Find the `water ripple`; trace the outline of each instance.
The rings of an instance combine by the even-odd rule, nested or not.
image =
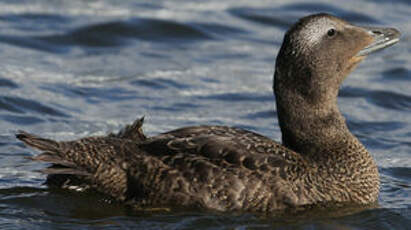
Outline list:
[[[279,7],[273,8],[232,8],[228,10],[229,13],[237,17],[265,25],[270,25],[285,29],[292,25],[301,15],[305,15],[309,13],[313,13],[324,12],[331,13],[348,20],[352,22],[367,23],[380,23],[377,19],[364,14],[351,11],[347,11],[340,8],[335,7],[331,4],[311,3],[300,3],[296,4],[287,4]]]
[[[140,79],[130,82],[131,85],[146,87],[151,88],[157,90],[169,88],[184,89],[190,88],[190,85],[179,82],[171,79],[159,78],[152,78],[148,79]]]
[[[0,96],[0,110],[4,110],[16,113],[25,113],[25,111],[30,111],[37,112],[41,114],[47,114],[53,116],[64,117],[68,117],[70,116],[60,111],[50,107],[42,104],[33,100],[16,97],[8,96]]]
[[[388,229],[405,230],[409,228],[403,224],[408,223],[408,218],[407,213],[409,213],[409,209],[403,208],[399,209],[374,209],[365,211],[360,213],[345,217],[341,218],[342,219],[337,222],[344,225],[337,226],[339,225],[334,226],[335,222],[331,222],[332,224],[331,226],[329,221],[324,221],[329,223],[327,229],[353,229]],[[322,227],[317,229],[323,229]]]
[[[369,122],[363,121],[359,122],[351,120],[348,120],[347,123],[351,131],[352,130],[361,130],[362,133],[370,133],[381,132],[394,131],[403,128],[406,124],[402,122],[393,121],[379,122]]]
[[[67,96],[68,97],[79,97],[83,99],[87,99],[88,102],[93,103],[98,103],[102,100],[118,101],[125,100],[135,100],[136,98],[145,99],[149,98],[144,96],[138,97],[134,91],[130,91],[120,87],[101,87],[97,88],[95,87],[81,86],[62,84],[55,84],[53,85],[40,87],[49,91]]]
[[[383,78],[387,80],[392,80],[407,81],[411,81],[411,70],[407,68],[403,67],[397,67],[399,68],[394,68],[386,70],[382,73]]]
[[[369,99],[375,104],[382,107],[392,109],[406,111],[411,111],[411,96],[401,94],[392,92],[384,91],[373,91],[373,92]]]
[[[56,44],[89,46],[94,47],[99,46],[103,47],[108,46],[119,46],[125,44],[125,38],[131,38],[143,40],[147,40],[153,42],[169,42],[178,41],[193,42],[197,40],[212,39],[209,35],[190,25],[166,20],[143,18],[135,18],[125,21],[119,21],[107,22],[100,24],[86,26],[75,30],[63,35],[56,35],[40,37],[37,37],[37,39]]]
[[[204,96],[197,96],[198,99],[205,100],[212,100],[229,101],[233,102],[248,101],[255,101],[259,102],[266,101],[270,101],[270,103],[273,99],[274,98],[270,95],[257,95],[254,93],[223,93],[219,94],[215,94]]]
[[[39,23],[47,24],[51,23],[53,24],[57,24],[70,23],[71,19],[68,17],[63,16],[58,14],[50,14],[40,13],[42,14],[34,13],[23,13],[21,14],[16,14],[0,15],[0,21],[3,21],[19,25],[28,23],[32,24],[36,23],[35,24],[39,25]]]
[[[0,78],[0,87],[13,88],[18,88],[18,85],[12,81],[8,79]]]
[[[380,106],[384,108],[405,111],[411,111],[411,96],[406,95],[390,91],[378,90],[371,90],[360,88],[349,87],[345,87],[340,90],[339,96],[344,97],[363,97],[375,105]]]
[[[241,8],[233,8],[228,10],[229,13],[240,18],[265,25],[270,25],[278,27],[282,29],[285,29],[292,25],[292,23],[298,18],[295,16],[287,16],[281,15],[277,16],[276,12],[277,10],[276,8],[268,9],[265,8],[263,9]]]
[[[253,113],[249,113],[245,116],[241,117],[241,118],[254,120],[259,118],[268,119],[275,119],[277,116],[277,112],[273,110],[262,110],[264,111],[260,111]]]
[[[381,190],[381,199],[388,205],[392,207],[398,208],[403,207],[408,207],[408,215],[411,211],[411,207],[410,203],[411,199],[411,167],[390,167],[388,168],[381,168],[379,169],[381,176],[382,189]]]
[[[383,168],[381,171],[381,172],[394,178],[400,179],[405,182],[406,181],[410,181],[411,177],[411,168],[409,167],[393,167],[389,168]],[[411,184],[408,186],[406,187],[411,188]]]
[[[243,29],[240,29],[240,28],[227,25],[218,24],[212,23],[193,23],[193,25],[199,28],[203,31],[204,31],[208,34],[219,35],[228,35],[237,36],[240,34],[248,34],[249,32]]]
[[[375,18],[369,16],[365,14],[356,12],[351,10],[345,10],[341,8],[337,7],[334,6],[330,4],[312,3],[300,3],[296,4],[292,4],[286,5],[282,7],[281,8],[282,11],[294,11],[292,10],[312,13],[315,12],[327,12],[335,14],[335,15],[343,18],[350,21],[350,22],[367,23],[379,23],[379,21]]]
[[[0,34],[0,42],[16,46],[33,49],[52,53],[66,53],[70,50],[69,49],[68,47],[61,46],[57,46],[52,44],[35,38],[9,35],[6,35]]]
[[[141,18],[135,18],[124,21],[117,21],[107,22],[99,24],[89,25],[61,34],[61,33],[43,36],[24,36],[0,34],[0,42],[23,47],[55,53],[65,53],[69,51],[69,46],[92,47],[113,47],[124,46],[128,44],[128,39],[135,39],[144,40],[152,42],[180,42],[184,41],[184,44],[192,43],[200,40],[213,39],[212,33],[224,34],[225,33],[239,33],[244,31],[232,27],[213,24],[197,23],[199,24],[188,24],[159,19]]]
[[[26,115],[26,116],[8,115],[0,115],[0,118],[11,123],[15,124],[32,125],[43,122],[43,120],[37,117],[31,116]]]

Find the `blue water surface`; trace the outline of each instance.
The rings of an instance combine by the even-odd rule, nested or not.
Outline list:
[[[19,1],[1,0],[0,8],[0,229],[311,229],[411,229],[411,4],[409,0],[385,1],[380,0],[314,1],[219,0],[115,1],[105,0],[75,1],[33,0]],[[268,218],[250,214],[228,215],[205,212],[137,213],[96,194],[54,191],[44,186],[45,176],[35,171],[48,165],[23,158],[35,154],[15,139],[14,134],[20,129],[59,140],[70,140],[91,135],[101,135],[117,130],[141,116],[146,116],[144,131],[151,135],[184,126],[205,124],[236,126],[257,132],[279,141],[281,136],[272,94],[272,80],[275,58],[287,28],[302,16],[320,12],[328,12],[357,24],[394,26],[402,32],[401,43],[369,57],[346,79],[339,96],[339,104],[351,130],[370,150],[380,169],[382,184],[378,208],[334,217],[286,218]]]

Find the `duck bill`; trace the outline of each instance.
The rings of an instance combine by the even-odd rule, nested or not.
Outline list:
[[[393,45],[399,41],[400,33],[397,29],[391,28],[368,27],[367,27],[361,27],[373,38],[373,42],[358,52],[356,56],[358,57],[363,56],[365,56],[371,53],[381,50],[385,48]]]

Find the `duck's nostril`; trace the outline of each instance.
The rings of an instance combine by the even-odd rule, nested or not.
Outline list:
[[[373,30],[372,32],[377,35],[381,35],[382,33],[382,32],[377,30]]]

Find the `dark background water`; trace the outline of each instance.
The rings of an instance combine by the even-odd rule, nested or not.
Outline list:
[[[376,0],[362,1],[267,1],[263,0],[243,1],[235,0],[169,1],[90,1],[56,1],[52,0],[22,1],[2,0],[0,6],[0,229],[273,229],[411,229],[411,15],[411,4],[409,0],[387,1]],[[139,116],[146,115],[145,131],[150,135],[187,125],[212,124],[243,127],[280,141],[280,135],[271,88],[275,57],[286,29],[298,18],[314,12],[329,12],[358,24],[395,26],[403,33],[400,44],[367,58],[344,83],[339,98],[340,107],[353,133],[360,138],[375,158],[381,172],[382,184],[379,208],[339,217],[296,219],[263,218],[252,215],[221,215],[204,212],[192,213],[136,213],[118,204],[112,204],[100,196],[71,192],[51,191],[42,185],[46,177],[32,170],[43,168],[46,164],[31,162],[23,157],[32,155],[33,151],[25,147],[14,138],[14,133],[20,129],[61,140],[67,140],[92,135],[102,135],[119,129]]]

